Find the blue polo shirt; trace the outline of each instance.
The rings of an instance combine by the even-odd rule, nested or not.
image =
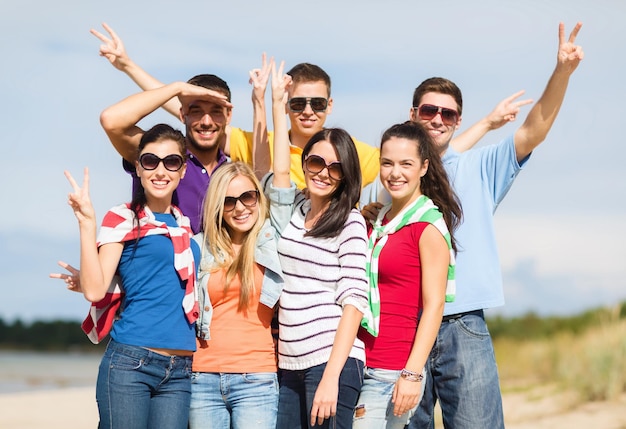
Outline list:
[[[455,232],[458,250],[456,257],[456,297],[454,302],[445,304],[444,315],[454,314],[504,305],[502,276],[497,249],[493,216],[499,204],[507,194],[514,181],[529,157],[518,163],[516,157],[513,135],[496,144],[478,148],[460,153],[449,147],[442,158],[444,166],[454,189],[461,202],[463,211],[463,222]]]
[[[208,187],[211,174],[220,166],[229,160],[220,149],[217,156],[218,162],[216,168],[209,173],[203,165],[191,152],[187,151],[187,168],[185,176],[180,182],[173,195],[172,203],[180,209],[184,215],[190,219],[191,228],[195,234],[202,230],[202,209],[203,203]],[[135,191],[140,185],[140,181],[136,173],[135,166],[126,160],[123,160],[123,169],[133,177],[133,196]]]

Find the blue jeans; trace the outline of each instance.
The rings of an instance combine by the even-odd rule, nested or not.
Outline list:
[[[315,393],[323,374],[326,363],[303,370],[279,370],[279,378],[280,382],[277,429],[293,429],[310,428],[310,413]],[[363,362],[353,358],[348,358],[340,374],[338,398],[336,415],[324,421],[323,425],[316,425],[315,428],[338,428],[351,429],[352,425],[354,410],[363,381]]]
[[[99,428],[103,429],[178,428],[187,429],[191,391],[190,377],[192,362],[192,356],[166,356],[155,353],[141,347],[125,345],[111,339],[100,364],[96,389],[96,396],[100,418]]]
[[[492,343],[482,310],[464,313],[461,317],[443,321],[433,348],[427,361],[426,389],[422,400],[408,427],[413,429],[434,427],[434,408],[436,401],[440,401],[444,427],[458,429],[468,428],[472,429],[481,428],[497,429],[504,428],[502,401],[493,347]]]
[[[190,429],[275,429],[278,406],[278,381],[276,372],[248,373],[216,373],[192,372],[190,418]]]
[[[394,405],[392,401],[392,397],[396,383],[400,375],[401,370],[391,370],[372,368],[366,367],[364,371],[364,380],[360,395],[356,407],[353,425],[353,429],[403,429],[413,414],[416,407],[399,416],[394,416],[393,411]],[[421,386],[422,396],[424,389],[424,384],[422,381]]]

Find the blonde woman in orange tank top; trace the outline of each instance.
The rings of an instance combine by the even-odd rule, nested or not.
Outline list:
[[[204,232],[195,237],[203,250],[198,279],[200,310],[201,314],[197,324],[197,350],[193,358],[192,395],[190,413],[190,428],[248,429],[275,429],[278,398],[277,361],[271,327],[275,306],[282,287],[282,275],[276,249],[276,232],[267,219],[268,202],[254,173],[247,164],[236,162],[223,165],[213,173],[205,199],[203,211]]]

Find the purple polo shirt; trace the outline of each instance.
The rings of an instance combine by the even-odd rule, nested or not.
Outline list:
[[[194,233],[199,233],[202,229],[202,211],[203,201],[207,191],[211,175],[215,169],[209,173],[195,156],[191,152],[187,151],[187,168],[185,176],[180,182],[173,195],[172,203],[180,209],[184,215],[190,219],[191,227]],[[123,169],[133,177],[133,196],[136,189],[140,186],[140,182],[133,164],[129,163],[127,160],[123,160]],[[218,161],[216,169],[229,160],[220,149],[217,158]]]

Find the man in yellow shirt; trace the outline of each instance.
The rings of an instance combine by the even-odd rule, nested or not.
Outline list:
[[[304,179],[301,161],[302,149],[312,135],[324,128],[325,119],[332,111],[333,100],[330,95],[331,85],[330,78],[326,72],[319,67],[308,63],[302,63],[293,67],[288,73],[292,76],[293,84],[289,92],[290,101],[288,111],[291,123],[290,137],[291,145],[291,177],[298,188],[304,188]],[[108,25],[103,24],[104,29],[109,33],[108,37],[92,28],[91,33],[103,42],[100,48],[100,55],[108,59],[114,67],[128,75],[142,90],[151,90],[165,85],[149,74],[130,59],[120,38]],[[232,115],[228,115],[226,128],[220,144],[224,153],[234,161],[242,161],[254,165],[253,133],[229,126]],[[354,139],[361,165],[363,187],[372,182],[377,178],[379,167],[379,149]],[[164,109],[178,118],[180,110],[180,102],[176,97],[163,104]],[[256,116],[264,116],[264,102],[262,97],[256,96],[253,101]],[[267,168],[271,163],[271,151],[274,133],[266,133],[269,140],[270,157],[267,161]],[[267,84],[267,76],[259,76],[259,85]],[[256,86],[253,94],[264,94],[264,86],[260,92]],[[265,67],[257,70],[262,74]],[[265,124],[265,117],[260,120]]]
[[[298,188],[302,189],[305,185],[301,160],[302,150],[308,141],[314,134],[323,129],[328,115],[332,112],[333,100],[331,96],[331,81],[329,75],[319,66],[307,63],[299,63],[286,73],[292,77],[292,84],[289,89],[288,96],[287,111],[291,124],[290,136],[291,168],[291,178]],[[379,169],[379,149],[353,138],[359,156],[363,187],[373,182],[377,177]],[[252,163],[252,133],[242,133],[230,132],[229,151],[232,159]],[[273,157],[273,133],[268,133],[270,157]]]

